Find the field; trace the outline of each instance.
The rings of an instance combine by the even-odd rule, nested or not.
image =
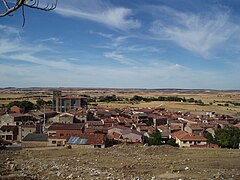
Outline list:
[[[127,101],[111,102],[110,103],[104,102],[98,102],[98,107],[110,107],[114,108],[137,107],[158,107],[160,106],[172,111],[186,111],[198,114],[201,114],[207,111],[212,111],[220,114],[224,114],[232,116],[240,120],[240,106],[236,106],[227,102],[232,101],[230,102],[240,103],[240,91],[227,91],[205,90],[165,90],[123,89],[90,89],[68,88],[58,89],[63,91],[63,95],[71,94],[82,95],[88,95],[92,97],[108,96],[115,95],[118,97],[130,98],[136,95],[145,97],[174,96],[180,97],[188,99],[193,98],[196,100],[202,100],[206,106],[197,105],[193,103],[179,102],[161,101],[143,102],[131,102]],[[25,89],[0,89],[0,105],[5,105],[12,101],[17,100],[27,100],[35,103],[38,98],[41,98],[47,101],[52,99],[51,92],[52,94],[52,89],[44,88],[32,88],[27,88]],[[226,103],[229,106],[225,106]]]
[[[102,149],[87,149],[83,148],[69,149],[64,148],[42,149],[26,149],[18,151],[2,151],[0,158],[0,171],[1,175],[0,179],[54,179],[127,179],[201,179],[240,179],[240,151],[229,149],[181,149],[168,146],[153,146],[149,147],[141,145],[128,145],[122,144],[110,148]]]

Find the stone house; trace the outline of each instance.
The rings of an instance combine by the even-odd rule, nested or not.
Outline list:
[[[69,145],[71,145],[73,147],[92,148],[103,148],[105,147],[105,143],[104,139],[105,135],[103,134],[83,134],[85,133],[75,136],[70,136],[68,139],[66,144]]]
[[[13,142],[11,141],[13,141],[17,140],[18,132],[18,128],[17,126],[7,125],[3,125],[0,129],[0,137],[4,140]]]
[[[184,127],[184,131],[185,131],[192,134],[198,135],[202,135],[203,133],[203,128],[201,126],[197,125],[187,125]]]
[[[36,131],[36,124],[33,122],[25,122],[27,123],[22,123],[24,124],[17,126],[19,127],[18,130],[18,140],[21,141],[29,134],[37,132]]]
[[[108,130],[108,135],[114,139],[115,140],[122,142],[142,142],[143,138],[143,133],[136,131],[138,130],[133,130],[129,128],[122,126],[116,126],[114,127],[110,127]]]
[[[178,131],[170,134],[170,138],[175,139],[177,144],[180,146],[178,147],[191,147],[193,144],[196,148],[197,146],[201,147],[199,146],[207,145],[207,139],[205,137],[198,135],[193,134],[183,131]]]
[[[46,134],[30,133],[32,134],[29,134],[25,137],[23,138],[22,143],[22,147],[25,148],[43,147],[47,147],[48,145],[48,135]]]

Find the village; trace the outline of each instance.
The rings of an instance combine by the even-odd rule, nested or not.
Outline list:
[[[218,144],[211,141],[208,137],[215,137],[215,132],[226,127],[236,127],[240,128],[240,124],[236,122],[234,118],[228,115],[218,114],[211,112],[204,112],[200,115],[186,112],[173,112],[161,107],[153,108],[140,108],[136,107],[122,108],[102,108],[94,107],[88,108],[87,97],[76,95],[62,95],[61,91],[54,91],[52,98],[52,108],[48,110],[45,106],[38,110],[31,110],[27,112],[15,105],[11,107],[8,111],[1,110],[0,125],[1,149],[22,148],[56,147],[77,148],[104,148],[123,143],[133,143],[147,145],[153,145],[168,144],[173,146],[177,146],[181,148],[222,148]]]

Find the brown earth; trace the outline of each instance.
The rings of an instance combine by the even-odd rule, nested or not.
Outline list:
[[[110,148],[100,149],[86,149],[82,148],[70,149],[62,148],[40,149],[25,149],[18,151],[0,151],[0,179],[86,179],[159,179],[240,179],[240,150],[224,149],[181,149],[168,146],[158,146],[128,145],[122,144]]]

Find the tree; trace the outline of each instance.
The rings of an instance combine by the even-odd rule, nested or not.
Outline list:
[[[25,18],[24,7],[25,7],[36,9],[46,11],[50,11],[55,9],[57,5],[58,1],[59,0],[55,0],[54,3],[48,3],[45,7],[41,7],[42,5],[43,4],[39,3],[39,0],[16,0],[15,4],[13,1],[2,0],[2,2],[4,5],[6,9],[6,11],[0,14],[0,17],[4,17],[5,16],[10,15],[14,12],[21,8],[22,9],[23,23],[23,27],[25,23]],[[9,4],[13,4],[15,5],[11,7]]]
[[[214,136],[213,138],[212,134],[206,131],[206,133],[205,131],[203,135],[207,140],[208,144],[213,143],[215,143]]]
[[[21,110],[22,108],[24,112],[26,112],[30,110],[34,109],[34,104],[32,102],[28,101],[12,101],[14,102],[10,102],[7,106],[9,108],[11,108],[13,106],[17,106],[21,108]]]
[[[162,142],[161,137],[161,133],[158,131],[154,131],[156,132],[151,133],[149,139],[148,140],[148,144],[151,145],[161,145]]]
[[[215,139],[217,144],[221,146],[223,148],[239,148],[240,140],[240,129],[236,127],[226,127],[222,129],[218,129],[215,134]]]
[[[179,145],[177,144],[175,139],[169,139],[167,142],[168,145],[176,147],[179,147]]]

